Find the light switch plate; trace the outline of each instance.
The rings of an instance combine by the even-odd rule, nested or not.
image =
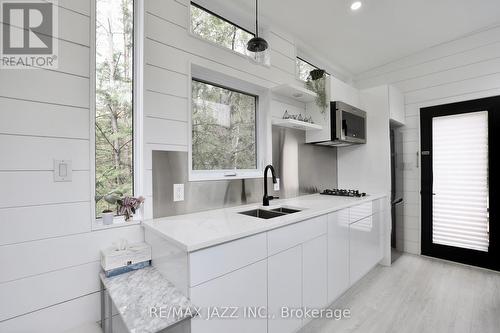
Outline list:
[[[274,191],[279,191],[280,189],[280,178],[276,178],[276,182],[277,181],[274,185],[273,183],[273,187]]]
[[[174,184],[173,187],[173,201],[176,202],[180,201],[184,201],[184,184]]]
[[[72,161],[70,160],[54,160],[54,182],[68,182],[72,181]]]

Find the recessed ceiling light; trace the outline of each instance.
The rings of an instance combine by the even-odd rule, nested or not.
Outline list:
[[[362,6],[362,2],[360,1],[354,1],[351,5],[351,10],[355,11],[360,9]]]

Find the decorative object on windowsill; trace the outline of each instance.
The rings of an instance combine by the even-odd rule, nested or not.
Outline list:
[[[125,221],[129,220],[144,201],[146,199],[145,198],[141,196],[137,198],[131,197],[123,197],[125,198],[117,200],[118,207],[117,211],[118,215],[122,215],[125,217]]]
[[[305,84],[306,88],[307,88],[313,91],[317,94],[315,101],[317,106],[319,107],[322,114],[325,114],[328,105],[326,93],[326,74],[325,70],[319,69],[313,69],[310,73]]]
[[[105,225],[109,225],[113,224],[114,217],[115,213],[112,211],[108,209],[102,212],[102,223]]]
[[[113,224],[114,220],[115,213],[110,209],[110,205],[116,205],[118,200],[123,194],[120,192],[114,191],[100,197],[96,197],[96,203],[100,201],[100,200],[104,200],[107,204],[108,208],[102,211],[102,223],[105,225],[109,225]]]
[[[256,20],[255,37],[249,40],[247,44],[247,49],[252,57],[259,63],[268,63],[268,48],[269,46],[267,41],[263,38],[259,37],[258,13],[258,0],[256,0]]]

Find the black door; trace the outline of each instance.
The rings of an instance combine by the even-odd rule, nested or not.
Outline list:
[[[421,108],[421,178],[422,254],[453,261],[492,269],[500,271],[500,225],[498,219],[500,215],[499,196],[500,174],[499,154],[500,140],[500,96],[431,107]]]

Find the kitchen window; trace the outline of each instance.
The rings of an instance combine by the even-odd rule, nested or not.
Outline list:
[[[307,79],[311,71],[319,68],[313,65],[309,62],[299,57],[296,57],[296,74],[298,79],[305,82]]]
[[[233,178],[260,177],[257,138],[258,96],[202,80],[193,78],[191,96],[192,101],[191,110],[190,180]]]
[[[208,10],[192,2],[191,1],[190,10],[191,32],[195,35],[203,39],[241,54],[248,55],[247,48],[247,42],[254,37],[254,33],[247,30]]]
[[[134,109],[133,105],[134,61],[134,0],[96,0],[95,7],[95,129],[95,215],[98,219],[104,210],[116,211],[116,205],[111,198],[121,198],[125,196],[133,196],[134,192]]]

